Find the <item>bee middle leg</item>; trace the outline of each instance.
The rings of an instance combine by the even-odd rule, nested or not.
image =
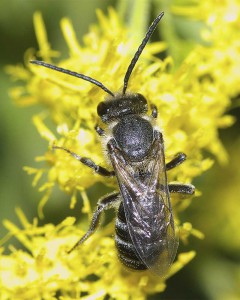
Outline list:
[[[96,230],[99,227],[100,223],[100,219],[102,212],[109,209],[115,207],[118,203],[119,205],[120,200],[119,196],[119,192],[114,192],[112,193],[107,195],[102,198],[98,201],[98,204],[96,209],[93,214],[92,220],[88,230],[81,238],[68,252],[69,253],[71,252],[77,247],[86,241]]]
[[[177,153],[173,159],[171,161],[166,164],[166,169],[167,171],[174,168],[179,165],[183,163],[186,159],[187,155],[181,152],[179,153]]]
[[[169,183],[168,185],[169,191],[170,193],[174,193],[181,194],[185,196],[189,196],[194,194],[195,192],[195,187],[193,185],[189,184],[173,183]]]

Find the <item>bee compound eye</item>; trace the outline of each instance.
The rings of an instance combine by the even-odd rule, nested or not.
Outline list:
[[[101,102],[100,102],[97,107],[97,112],[100,117],[101,117],[107,114],[108,112],[108,105],[105,104],[107,103]]]

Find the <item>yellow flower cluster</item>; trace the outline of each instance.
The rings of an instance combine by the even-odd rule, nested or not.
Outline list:
[[[208,29],[204,33],[208,40],[210,46],[196,46],[177,70],[173,71],[173,60],[169,57],[162,61],[153,55],[166,49],[166,43],[160,42],[148,44],[134,70],[129,83],[129,91],[142,93],[150,102],[156,105],[159,111],[158,125],[163,129],[167,159],[181,150],[188,155],[188,160],[179,168],[169,173],[169,179],[188,183],[211,166],[213,162],[210,158],[203,158],[203,152],[207,151],[223,162],[228,158],[218,137],[218,128],[229,126],[233,122],[232,118],[223,115],[230,103],[230,98],[239,93],[239,84],[237,84],[237,72],[240,68],[239,43],[236,38],[239,33],[240,16],[238,7],[233,18],[227,18],[229,1],[225,1],[222,9],[208,9],[199,3],[202,13],[206,9]],[[3,299],[57,299],[57,292],[64,299],[103,299],[107,295],[115,299],[145,299],[146,295],[163,291],[165,286],[164,280],[156,277],[147,272],[136,273],[128,271],[117,261],[113,239],[106,237],[113,233],[113,225],[106,226],[82,246],[80,252],[74,250],[69,256],[65,253],[83,233],[74,226],[72,218],[68,218],[56,227],[49,223],[40,228],[35,220],[32,224],[27,221],[22,212],[17,210],[24,229],[18,228],[7,220],[4,224],[12,235],[16,236],[29,251],[25,252],[11,248],[11,255],[0,255],[0,289]],[[46,192],[41,202],[40,215],[44,204],[49,197],[55,184],[72,196],[71,207],[75,204],[78,190],[85,200],[85,212],[89,212],[89,204],[84,190],[103,179],[62,151],[51,151],[52,144],[63,146],[83,156],[90,157],[102,166],[109,166],[101,151],[101,145],[93,129],[97,122],[96,108],[106,95],[101,89],[85,81],[29,64],[34,55],[40,56],[44,61],[51,63],[53,58],[60,54],[56,51],[52,50],[48,42],[45,28],[40,13],[35,13],[34,23],[40,50],[36,54],[30,49],[25,56],[27,68],[19,67],[8,67],[8,73],[25,82],[25,86],[14,87],[11,92],[12,98],[22,106],[40,103],[44,108],[43,112],[33,118],[35,124],[41,136],[50,143],[49,151],[36,159],[46,162],[47,167],[41,169],[25,168],[28,173],[35,175],[34,180],[35,186],[45,174],[45,183],[39,189]],[[127,31],[121,23],[115,11],[110,8],[108,16],[97,10],[99,25],[92,26],[88,34],[83,37],[83,47],[78,43],[70,20],[64,18],[61,23],[62,31],[69,49],[69,58],[59,61],[58,66],[84,74],[103,82],[111,91],[116,92],[122,88],[124,74],[140,41],[127,37]],[[168,276],[174,274],[194,257],[194,251],[179,255]],[[185,223],[180,228],[180,238],[186,242],[190,234],[202,238],[202,234],[192,228],[191,224]],[[50,118],[56,125],[56,132],[52,132],[44,122]],[[190,202],[174,200],[179,210],[185,208]],[[104,183],[116,188],[116,179],[104,179]],[[176,6],[175,12],[181,13]]]
[[[109,295],[114,299],[145,299],[146,295],[163,291],[165,287],[164,279],[152,274],[148,271],[138,272],[132,272],[123,267],[118,260],[114,247],[114,239],[108,236],[112,233],[113,229],[111,224],[105,227],[93,236],[89,241],[85,242],[80,251],[74,251],[70,254],[66,254],[73,244],[84,232],[81,230],[77,230],[73,224],[75,220],[71,217],[66,218],[63,222],[56,226],[49,224],[39,227],[36,218],[32,225],[26,218],[21,210],[17,208],[17,214],[21,222],[23,229],[20,229],[9,221],[5,220],[3,225],[9,230],[9,234],[2,243],[11,236],[15,236],[23,245],[29,251],[23,251],[10,247],[11,254],[7,255],[1,253],[0,260],[0,292],[1,300],[14,299],[32,299],[36,300],[47,299],[59,299],[65,300],[72,299],[104,299],[105,296]],[[194,250],[187,253],[181,253],[172,267],[168,277],[174,274],[191,260],[195,255]],[[192,229],[187,225],[185,231],[186,236],[190,234]],[[61,295],[60,299],[56,294]],[[0,248],[2,253],[4,248]]]

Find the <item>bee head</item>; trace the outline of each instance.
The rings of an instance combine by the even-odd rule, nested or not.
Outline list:
[[[142,94],[137,93],[135,94],[124,94],[116,95],[114,98],[108,99],[104,101],[99,103],[97,108],[97,112],[99,116],[105,124],[106,123],[111,122],[111,121],[120,119],[123,116],[131,114],[137,114],[137,115],[146,113],[148,110],[147,100],[146,99]]]

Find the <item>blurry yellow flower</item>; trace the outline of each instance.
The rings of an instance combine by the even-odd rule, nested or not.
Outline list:
[[[190,18],[194,20],[199,20],[203,21],[205,25],[203,30],[201,32],[201,36],[205,44],[209,46],[198,46],[192,54],[199,60],[195,67],[199,77],[206,80],[210,80],[220,94],[227,96],[234,97],[239,94],[239,90],[240,44],[239,34],[240,26],[240,5],[238,0],[215,0],[210,2],[206,1],[200,1],[187,9],[184,5],[185,0],[181,2],[182,6],[178,5],[172,7],[172,11],[176,14]]]
[[[11,254],[7,255],[0,254],[0,291],[1,299],[61,299],[56,296],[56,292],[63,299],[103,299],[108,295],[115,299],[145,299],[145,295],[163,291],[165,288],[164,280],[148,272],[132,272],[123,267],[117,258],[114,246],[114,240],[110,237],[106,237],[112,230],[112,225],[106,227],[97,233],[83,245],[79,251],[73,251],[70,255],[66,252],[71,248],[73,241],[78,239],[84,233],[73,226],[74,218],[66,218],[63,222],[56,226],[49,224],[39,227],[36,218],[33,224],[29,223],[21,210],[17,209],[17,213],[24,229],[20,229],[10,222],[5,219],[4,224],[11,234],[17,237],[28,251],[22,251],[11,248]],[[182,253],[173,265],[169,276],[178,271],[194,257],[195,253],[193,251],[188,253]],[[0,248],[1,253],[4,248]]]

